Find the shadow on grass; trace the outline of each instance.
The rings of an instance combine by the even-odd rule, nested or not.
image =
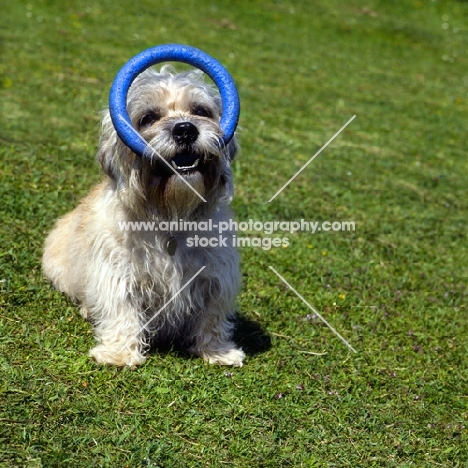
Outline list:
[[[265,352],[271,348],[271,338],[263,329],[260,324],[238,313],[234,319],[235,325],[235,329],[233,337],[234,342],[249,356],[253,356]]]
[[[235,327],[233,335],[233,341],[249,356],[253,356],[265,352],[271,348],[271,338],[258,323],[249,319],[241,314],[237,313],[233,319]],[[151,344],[150,354],[156,353],[165,354],[171,353],[184,358],[194,358],[191,354],[187,352],[187,348],[190,347],[190,343],[182,343],[176,339],[170,339],[166,340],[160,336]]]

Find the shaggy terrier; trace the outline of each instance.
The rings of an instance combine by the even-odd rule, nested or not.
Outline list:
[[[45,242],[42,270],[54,286],[80,305],[82,315],[92,323],[97,343],[89,353],[98,363],[133,366],[143,363],[148,350],[153,346],[176,344],[212,363],[241,366],[245,355],[232,340],[233,323],[231,318],[240,283],[239,258],[230,238],[233,233],[222,233],[228,241],[219,243],[217,227],[220,222],[230,222],[232,215],[229,206],[233,193],[230,164],[238,148],[234,137],[226,147],[220,144],[222,133],[220,129],[221,101],[216,89],[204,82],[201,73],[194,71],[176,74],[170,67],[163,67],[159,73],[150,68],[137,77],[129,90],[127,108],[133,125],[152,149],[142,157],[133,153],[119,138],[106,111],[103,118],[98,159],[106,176],[74,210],[59,220]],[[188,241],[197,235],[207,241],[207,248]],[[179,228],[185,222],[191,226],[191,231]]]

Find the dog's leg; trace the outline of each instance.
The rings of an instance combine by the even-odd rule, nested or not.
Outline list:
[[[227,365],[241,367],[246,354],[232,341],[233,324],[224,314],[220,315],[217,309],[211,309],[209,305],[207,310],[204,312],[197,323],[193,332],[195,343],[188,351],[199,356],[211,364]]]
[[[120,313],[109,315],[104,318],[101,317],[99,321],[94,324],[96,340],[100,343],[90,351],[89,355],[94,358],[97,363],[132,367],[143,363],[146,358],[143,352],[146,346],[141,326],[138,319],[138,314],[132,310],[122,310]]]

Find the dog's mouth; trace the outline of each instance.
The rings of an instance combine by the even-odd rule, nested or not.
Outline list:
[[[203,157],[199,154],[189,152],[191,153],[182,153],[175,156],[169,161],[171,165],[177,172],[182,173],[193,171],[197,169],[200,163],[203,163]]]
[[[202,172],[205,164],[205,159],[204,155],[196,152],[183,152],[177,154],[165,162],[159,159],[155,161],[154,174],[158,176],[165,177],[175,176],[175,172],[182,175],[186,175],[197,171]]]

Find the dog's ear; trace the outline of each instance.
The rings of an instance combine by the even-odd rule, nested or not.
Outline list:
[[[236,136],[234,135],[230,142],[228,144],[225,148],[225,154],[230,164],[233,161],[239,149],[239,146],[237,142]]]
[[[115,181],[118,177],[117,169],[113,163],[113,158],[114,148],[113,146],[109,147],[105,145],[101,145],[97,154],[96,158],[103,170],[105,174]]]
[[[103,114],[99,148],[96,158],[103,170],[105,174],[114,180],[117,180],[119,175],[115,160],[115,154],[117,151],[118,138],[114,128],[108,111],[105,111]]]
[[[233,198],[234,192],[234,188],[233,177],[230,165],[231,161],[226,159],[223,160],[223,164],[222,171],[220,177],[220,184],[222,188],[219,200],[222,203],[226,204],[230,204]]]

